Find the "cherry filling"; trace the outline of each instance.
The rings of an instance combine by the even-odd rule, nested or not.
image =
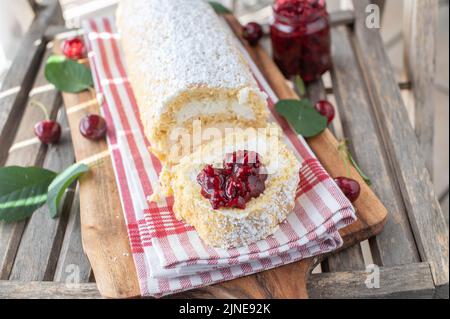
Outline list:
[[[208,198],[214,210],[222,207],[231,208],[245,209],[247,204],[252,198],[256,198],[265,191],[265,182],[268,176],[264,167],[260,160],[260,155],[255,152],[245,150],[226,154],[223,164],[223,168],[216,168],[211,165],[206,165],[196,178],[201,187],[201,191],[202,197]]]

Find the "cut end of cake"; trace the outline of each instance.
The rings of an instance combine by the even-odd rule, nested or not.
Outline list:
[[[226,136],[236,141],[233,145],[223,141],[216,141],[206,145],[189,156],[182,159],[180,163],[170,169],[170,173],[166,174],[165,185],[169,185],[170,191],[174,196],[174,212],[178,218],[195,227],[201,238],[210,246],[225,248],[242,246],[255,242],[272,234],[278,226],[294,208],[296,192],[299,181],[299,164],[296,158],[283,142],[277,137],[274,129],[271,134],[269,129],[266,134],[255,137],[241,132]],[[244,209],[222,207],[218,209],[213,208],[210,201],[202,195],[202,189],[197,180],[199,174],[208,164],[217,167],[223,167],[224,155],[245,150],[260,153],[260,160],[268,174],[263,192],[247,202]]]

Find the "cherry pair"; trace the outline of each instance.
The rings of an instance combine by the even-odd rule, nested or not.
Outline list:
[[[81,134],[86,138],[92,140],[99,140],[103,138],[106,134],[107,128],[106,122],[100,115],[90,114],[81,119],[79,129]],[[60,124],[56,121],[47,119],[36,124],[34,128],[35,134],[43,144],[53,144],[57,143],[60,139],[61,135],[61,128]]]

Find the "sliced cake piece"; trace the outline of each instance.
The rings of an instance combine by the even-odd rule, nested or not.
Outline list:
[[[234,38],[208,3],[203,0],[121,0],[119,7],[117,21],[132,86],[139,105],[140,116],[153,151],[163,162],[176,163],[182,155],[176,148],[185,133],[192,134],[194,120],[201,120],[202,130],[211,127],[265,127],[267,115],[266,95],[260,91],[247,64],[236,47]],[[192,149],[194,144],[200,144],[196,141],[190,144]]]
[[[228,134],[225,139],[205,145],[163,174],[163,180],[166,191],[174,197],[174,211],[177,217],[194,226],[205,243],[212,246],[226,248],[246,245],[271,235],[294,208],[295,196],[299,180],[299,164],[295,156],[278,137],[277,129],[270,128],[263,135],[261,129],[256,136],[247,132],[240,132]]]

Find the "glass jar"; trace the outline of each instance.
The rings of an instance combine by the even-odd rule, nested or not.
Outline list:
[[[274,60],[282,72],[287,78],[299,74],[305,82],[309,82],[319,79],[321,75],[330,69],[331,65],[331,43],[329,21],[329,16],[326,9],[326,5],[324,0],[277,0],[273,7],[274,15],[271,25],[271,33],[273,53]]]

